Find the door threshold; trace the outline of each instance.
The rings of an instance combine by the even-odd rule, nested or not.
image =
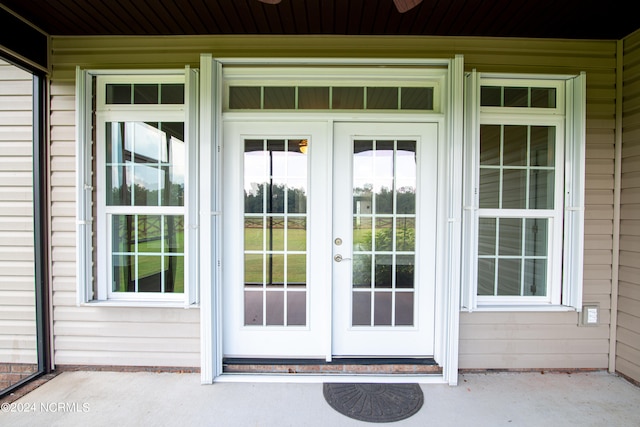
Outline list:
[[[223,358],[223,373],[244,374],[297,374],[348,375],[442,375],[442,369],[433,358],[335,358],[330,362],[320,359],[281,359],[259,358]]]

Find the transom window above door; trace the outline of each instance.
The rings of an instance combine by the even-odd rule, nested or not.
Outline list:
[[[396,87],[326,86],[230,86],[228,110],[409,110],[432,111],[434,107],[434,87]]]
[[[224,69],[224,91],[223,108],[226,112],[269,111],[303,111],[310,112],[337,111],[392,112],[442,112],[441,89],[445,76],[444,70],[437,68],[392,68],[366,69],[355,67],[313,69],[295,68],[247,68],[240,67]],[[359,79],[354,79],[354,75],[358,75]]]

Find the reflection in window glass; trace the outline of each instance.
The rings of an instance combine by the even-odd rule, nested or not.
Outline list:
[[[427,111],[434,110],[434,89],[430,87],[403,87],[401,90],[401,110],[425,110]]]
[[[478,257],[477,274],[478,296],[546,296],[548,256],[549,230],[549,218],[498,218],[480,217],[478,225]]]
[[[233,86],[229,88],[229,109],[260,109],[262,105],[261,102],[261,87],[243,87]]]
[[[307,208],[308,168],[306,152],[309,142],[305,139],[246,139],[244,143],[244,203],[245,207],[244,222],[244,252],[245,326],[306,326],[307,282]]]
[[[264,109],[295,109],[295,87],[264,87]]]
[[[555,171],[555,126],[501,125],[481,125],[480,134],[479,208],[516,209],[554,209],[556,176]]]
[[[159,84],[134,84],[134,104],[158,104],[159,98]]]
[[[177,84],[160,84],[160,92],[161,96],[160,103],[163,104],[184,104],[185,100],[184,91],[184,84],[181,83]]]
[[[228,109],[233,110],[277,109],[296,110],[330,110],[334,109],[363,110],[409,110],[434,111],[434,87],[380,87],[306,86],[228,86]],[[126,99],[124,103],[130,103],[123,88],[121,97]]]
[[[480,104],[484,107],[504,107],[527,108],[556,108],[557,102],[557,92],[555,88],[533,87],[513,87],[491,86],[481,86]]]
[[[129,83],[123,84],[107,84],[106,89],[105,98],[106,104],[126,104],[145,105],[161,104],[165,105],[174,104],[184,104],[184,83],[168,83],[164,84],[152,83],[137,83],[133,84]]]
[[[106,84],[106,104],[132,104],[132,84]]]
[[[364,109],[364,87],[334,87],[332,90],[332,109]]]
[[[306,109],[327,110],[330,108],[329,99],[330,87],[298,87],[298,109]]]
[[[106,170],[107,192],[106,198],[107,206],[184,206],[184,194],[186,155],[184,139],[184,124],[179,122],[170,123],[115,122],[109,122],[106,127]]]
[[[413,326],[413,311],[415,280],[416,185],[417,181],[416,140],[354,140],[353,145],[353,212],[352,306],[352,326]],[[400,314],[399,309],[407,310]]]
[[[394,87],[367,87],[367,109],[391,109],[395,110],[398,109],[398,88]]]
[[[503,90],[504,102],[503,106],[508,107],[528,107],[528,96],[529,92],[527,87],[504,87]]]
[[[184,257],[185,253],[184,238],[184,215],[112,215],[111,227],[112,231],[112,291],[117,292],[139,292],[184,293]]]

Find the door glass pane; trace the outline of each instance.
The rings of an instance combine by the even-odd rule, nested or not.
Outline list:
[[[372,228],[373,224],[372,219],[370,216],[362,218],[360,214],[356,214],[354,218],[353,227],[353,251],[370,251],[372,247],[372,235],[373,237]]]
[[[414,288],[415,255],[396,255],[396,288]]]
[[[374,317],[374,325],[379,326],[388,326],[392,325],[391,318],[392,320],[392,302],[393,294],[390,292],[375,292]]]
[[[416,192],[416,181],[417,177],[416,168],[416,145],[415,141],[398,141],[396,153],[396,185],[397,189],[396,200],[398,206],[397,211],[398,214],[415,214]]]
[[[375,272],[375,288],[391,288],[393,283],[393,265],[392,261],[393,257],[390,255],[376,255]]]
[[[372,284],[372,273],[371,275],[372,267],[372,255],[364,253],[354,253],[353,258],[353,288],[370,288]]]
[[[395,324],[399,326],[410,326],[414,324],[413,318],[414,318],[414,292],[397,292],[395,295],[396,300],[395,303]]]
[[[416,213],[415,204],[417,189],[416,141],[385,139],[381,140],[354,140],[353,145],[353,217],[352,322],[352,326],[412,326],[415,282],[415,247]],[[407,310],[400,314],[397,309]]]
[[[396,251],[407,251],[411,252],[415,250],[415,218],[403,216],[404,217],[396,217]]]
[[[306,251],[307,246],[306,241],[306,236],[307,224],[306,217],[295,217],[289,216],[287,219],[287,227],[286,231],[287,239],[287,249],[290,251]]]
[[[284,292],[280,290],[276,291],[270,291],[266,292],[266,325],[284,325]]]
[[[289,291],[287,294],[287,324],[293,326],[304,326],[306,323],[306,291]]]
[[[371,292],[352,292],[352,326],[371,326]]]
[[[307,300],[306,286],[307,280],[307,176],[308,162],[306,154],[309,141],[301,139],[249,139],[244,141],[244,184],[245,202],[244,225],[244,252],[245,326],[306,326]]]

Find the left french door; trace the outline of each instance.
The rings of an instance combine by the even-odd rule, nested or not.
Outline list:
[[[331,147],[327,122],[231,122],[224,123],[223,172],[223,352],[225,357],[321,358],[331,354],[331,308]]]

